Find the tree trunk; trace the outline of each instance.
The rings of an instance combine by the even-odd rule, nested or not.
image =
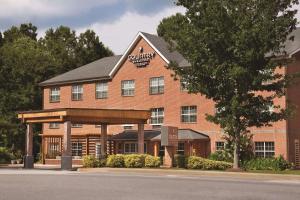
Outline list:
[[[240,167],[240,161],[239,163],[240,157],[240,148],[239,139],[236,139],[234,144],[234,148],[233,157],[234,155],[233,169],[239,169]]]

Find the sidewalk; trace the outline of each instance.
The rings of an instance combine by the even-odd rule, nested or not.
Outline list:
[[[135,168],[78,168],[78,172],[88,173],[92,173],[115,174],[120,174],[135,175],[133,174],[142,175],[156,175],[175,176],[198,177],[221,177],[250,179],[265,180],[293,180],[300,181],[300,175],[278,174],[266,174],[260,173],[238,172],[215,171],[194,170],[178,169],[165,169]]]

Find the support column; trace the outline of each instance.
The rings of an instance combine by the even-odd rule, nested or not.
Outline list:
[[[101,124],[101,156],[105,156],[107,153],[107,124]]]
[[[32,152],[33,152],[33,135],[32,124],[30,123],[25,126],[27,126],[26,133],[26,147],[25,151],[26,153],[24,157],[24,168],[29,169],[33,168],[34,166],[34,160]]]
[[[138,124],[138,153],[140,154],[144,154],[144,124]]]
[[[86,155],[89,155],[89,137],[87,134],[86,139]]]
[[[64,170],[72,170],[72,163],[71,146],[71,123],[70,121],[66,121],[65,123],[64,121],[64,127],[63,144],[63,150],[61,160],[61,169]]]
[[[45,164],[45,138],[43,135],[42,138],[41,150],[42,158],[42,164]]]
[[[158,150],[159,146],[158,142],[154,142],[154,156],[157,157],[159,153],[159,148]]]

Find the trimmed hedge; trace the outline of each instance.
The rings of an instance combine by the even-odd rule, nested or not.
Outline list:
[[[109,167],[117,168],[121,168],[125,167],[124,157],[125,156],[121,154],[117,154],[115,155],[109,155],[107,159],[106,166]]]
[[[142,168],[144,166],[145,160],[145,156],[141,154],[129,154],[124,156],[124,163],[126,168]]]
[[[10,162],[10,160],[14,159],[14,157],[6,148],[2,147],[0,147],[0,164],[6,164]]]
[[[145,165],[144,165],[145,167],[156,168],[160,167],[161,164],[160,157],[150,156],[152,155],[146,155],[145,160]]]
[[[210,160],[221,161],[229,162],[233,162],[233,159],[229,152],[222,150],[221,151],[217,151],[213,153],[210,154],[209,157]]]
[[[195,169],[212,170],[224,170],[230,168],[232,168],[232,163],[220,161],[216,161],[203,158],[201,157],[191,156],[187,158],[187,166],[185,166],[189,169]]]
[[[181,168],[185,168],[186,166],[186,156],[179,154],[175,154],[174,157],[174,167]]]
[[[281,156],[280,156],[276,158],[258,158],[252,159],[243,163],[243,168],[247,170],[267,170],[280,171],[285,170],[291,168],[291,164],[287,161]]]
[[[99,159],[92,155],[86,155],[88,156],[83,156],[83,167],[90,168],[101,167],[105,167],[106,165],[106,160],[105,158],[101,159]]]

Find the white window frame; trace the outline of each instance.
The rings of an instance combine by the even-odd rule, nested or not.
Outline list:
[[[271,141],[256,141],[255,144],[255,156],[265,158],[274,157],[275,155],[275,142]],[[258,143],[263,144],[260,147],[260,149],[258,149]],[[268,153],[274,154],[271,156],[267,156]],[[268,144],[272,144],[273,142],[273,145],[272,146],[268,146]],[[270,147],[274,148],[272,149],[274,150],[267,149]],[[263,156],[257,155],[259,154],[263,154]]]
[[[96,143],[95,146],[95,154],[96,158],[100,158],[101,154],[101,143]]]
[[[52,87],[54,88],[50,88],[50,93],[49,98],[50,102],[59,102],[60,100],[60,87]]]
[[[215,143],[215,147],[216,151],[221,151],[225,149],[225,142],[223,141],[216,141]]]
[[[121,95],[124,96],[134,96],[135,92],[135,81],[133,80],[122,80],[121,83]]]
[[[181,122],[184,123],[197,123],[197,106],[193,105],[191,106],[182,106],[181,109]],[[195,115],[195,121],[193,121],[191,120],[193,115],[194,117]],[[187,112],[185,114],[184,110],[185,108]],[[184,120],[187,119],[183,117],[187,117],[188,120]],[[194,107],[196,109],[191,109]],[[191,112],[194,110],[195,110],[195,112]]]
[[[72,142],[72,156],[78,156],[82,156],[83,145],[82,142],[76,141],[77,142]],[[74,154],[75,151],[75,155]]]
[[[96,83],[96,99],[104,99],[108,98],[108,83],[106,82],[98,82],[100,83]]]
[[[49,129],[59,129],[60,128],[60,124],[56,122],[50,122],[49,125]]]
[[[164,122],[164,108],[162,107],[158,108],[152,108],[151,111],[150,125],[162,125]],[[157,121],[156,122],[156,123],[153,122]]]
[[[72,88],[72,94],[71,92],[72,97],[72,101],[81,101],[83,98],[83,85],[73,85]]]
[[[162,76],[160,77],[154,77],[150,78],[149,89],[149,93],[152,95],[159,94],[163,94],[164,92],[164,77]]]

